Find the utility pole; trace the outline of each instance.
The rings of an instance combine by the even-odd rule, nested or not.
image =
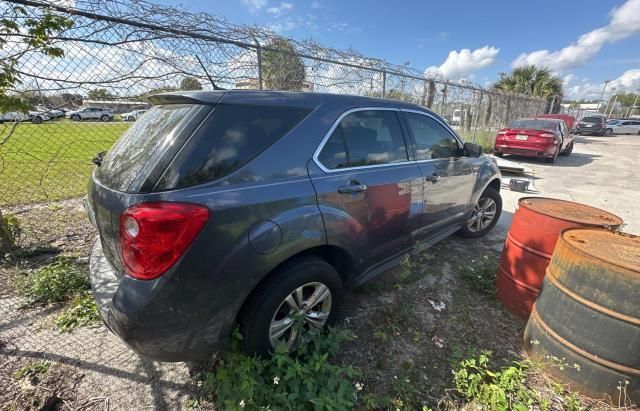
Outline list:
[[[611,80],[605,80],[603,89],[601,95],[600,99],[602,102],[603,98],[607,84],[611,82]]]
[[[638,92],[635,97],[633,105],[632,105],[630,114],[627,116],[630,117],[635,113],[635,109],[637,105],[638,99],[638,98],[640,95],[640,88],[636,90]]]
[[[608,100],[608,101],[603,114],[606,116],[607,116],[607,112],[608,112],[611,101],[615,93],[615,88],[616,87],[612,88],[612,94]]]

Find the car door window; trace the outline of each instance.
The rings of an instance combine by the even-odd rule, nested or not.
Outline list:
[[[351,113],[344,117],[337,126],[325,144],[318,157],[319,162],[328,169],[334,169],[395,163],[408,161],[408,157],[405,143],[396,113],[391,110],[365,110]]]
[[[409,130],[414,139],[416,146],[416,152],[417,160],[426,160],[442,158],[455,157],[460,156],[460,148],[457,140],[449,131],[433,118],[425,115],[410,112],[406,112],[405,116]]]

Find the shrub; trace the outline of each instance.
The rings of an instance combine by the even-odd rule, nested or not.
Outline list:
[[[19,278],[16,285],[19,293],[23,295],[31,303],[38,303],[45,304],[66,301],[70,299],[76,294],[85,290],[89,289],[89,284],[88,275],[69,259],[60,259],[55,262]]]
[[[352,409],[357,403],[362,384],[354,382],[360,373],[350,366],[334,365],[329,362],[330,356],[336,353],[345,335],[335,330],[327,334],[314,332],[298,349],[295,354],[289,354],[285,347],[278,347],[271,358],[267,359],[242,354],[239,350],[240,337],[236,332],[231,352],[222,355],[215,368],[205,375],[202,391],[204,398],[213,402],[221,409],[229,410],[252,409],[293,410],[318,409]]]
[[[78,295],[73,299],[68,307],[55,319],[55,324],[58,329],[63,332],[68,332],[78,327],[89,325],[98,322],[100,318],[96,303],[91,293],[85,292],[85,293]]]

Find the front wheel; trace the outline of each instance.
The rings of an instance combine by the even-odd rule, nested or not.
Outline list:
[[[563,156],[568,156],[572,153],[574,146],[574,142],[571,142],[569,146],[560,154]]]
[[[613,131],[612,129],[608,128],[607,128],[604,133],[604,135],[608,136],[612,135]]]
[[[70,118],[74,121],[80,121],[81,119],[80,115],[76,115],[78,114],[74,115]]]
[[[38,116],[37,116],[32,119],[32,123],[37,124],[41,124],[43,121],[42,117]]]
[[[318,257],[307,257],[289,262],[282,267],[250,297],[243,310],[240,323],[246,352],[250,354],[268,355],[281,343],[290,351],[295,350],[303,341],[305,336],[312,329],[322,330],[335,322],[343,297],[342,282],[335,268]]]
[[[504,154],[502,153],[495,153],[495,157],[496,156],[500,158],[503,158]]]
[[[106,122],[110,120],[110,117],[107,115],[102,115],[100,118],[101,121]]]
[[[464,227],[457,232],[460,236],[468,238],[477,238],[486,235],[497,223],[500,217],[502,209],[502,200],[498,191],[488,186],[480,197],[475,205],[471,216]]]

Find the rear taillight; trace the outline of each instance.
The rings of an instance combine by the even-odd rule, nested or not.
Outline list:
[[[507,134],[507,130],[499,130],[498,133],[498,135],[505,135]]]
[[[120,246],[123,262],[129,276],[141,280],[148,280],[156,278],[163,274],[181,257],[200,231],[209,217],[209,210],[204,206],[193,204],[169,202],[150,202],[135,205],[125,210],[120,218]]]
[[[556,136],[552,133],[543,133],[538,136],[543,137],[552,138]]]

